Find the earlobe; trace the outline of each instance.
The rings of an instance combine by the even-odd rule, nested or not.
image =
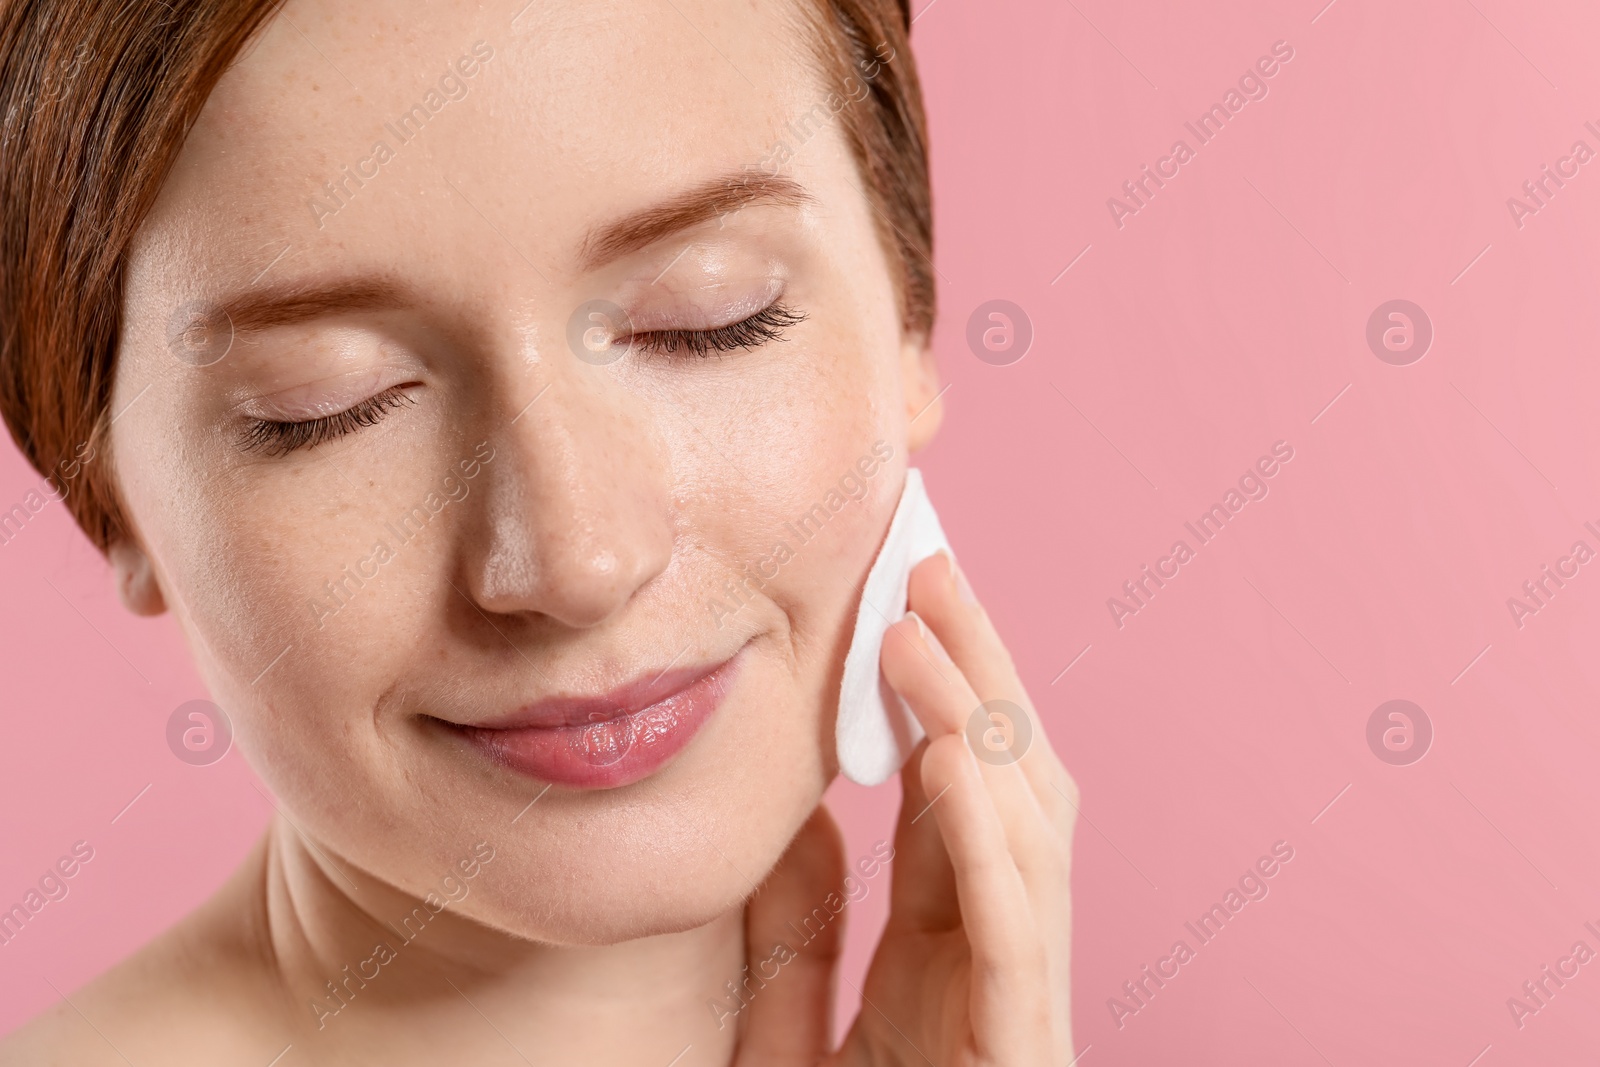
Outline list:
[[[927,445],[935,435],[942,421],[942,395],[936,359],[927,338],[921,335],[914,335],[903,340],[901,350],[901,370],[904,395],[906,399],[907,445],[909,451],[915,452]]]
[[[129,540],[124,539],[111,544],[107,555],[113,571],[119,595],[125,607],[134,614],[144,616],[159,615],[167,609],[148,556],[140,547]]]

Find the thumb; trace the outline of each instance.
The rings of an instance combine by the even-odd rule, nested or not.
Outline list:
[[[747,968],[736,1000],[730,992],[729,1006],[743,1015],[744,1029],[734,1067],[810,1067],[830,1052],[836,966],[844,943],[844,847],[841,833],[825,806],[819,805],[746,907]]]

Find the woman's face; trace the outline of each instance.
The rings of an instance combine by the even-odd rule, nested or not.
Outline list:
[[[291,0],[214,91],[130,257],[110,451],[135,536],[113,552],[126,598],[139,611],[171,607],[252,764],[323,852],[422,896],[485,840],[497,855],[458,910],[500,928],[551,941],[610,941],[698,925],[738,902],[767,871],[835,773],[832,717],[857,594],[896,502],[907,456],[937,424],[925,352],[902,337],[888,262],[842,132],[843,109],[867,105],[820,87],[795,9],[781,3],[405,2]]]

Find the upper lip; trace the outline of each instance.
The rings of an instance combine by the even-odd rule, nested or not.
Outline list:
[[[604,693],[593,695],[556,695],[527,704],[491,720],[469,724],[471,729],[504,730],[569,727],[599,722],[640,711],[659,703],[686,689],[728,663],[734,657],[730,656],[723,660],[641,673],[634,679]]]

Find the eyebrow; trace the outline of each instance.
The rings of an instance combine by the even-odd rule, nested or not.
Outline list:
[[[358,279],[330,284],[300,282],[239,293],[218,306],[236,335],[296,324],[332,314],[373,310],[392,310],[413,306],[416,302],[406,288],[389,279]]]
[[[694,226],[727,215],[754,203],[802,206],[816,202],[801,184],[787,177],[763,172],[739,172],[707,180],[663,201],[637,211],[589,232],[581,247],[580,262],[584,271],[593,269]],[[375,310],[394,310],[415,306],[417,300],[407,287],[387,278],[370,278],[329,283],[293,282],[235,294],[217,306],[236,336],[302,323],[333,314]]]
[[[649,246],[666,237],[757,202],[801,207],[816,201],[798,182],[781,175],[745,171],[710,179],[664,201],[637,211],[590,232],[583,244],[580,259],[583,270],[591,270],[627,254]]]

